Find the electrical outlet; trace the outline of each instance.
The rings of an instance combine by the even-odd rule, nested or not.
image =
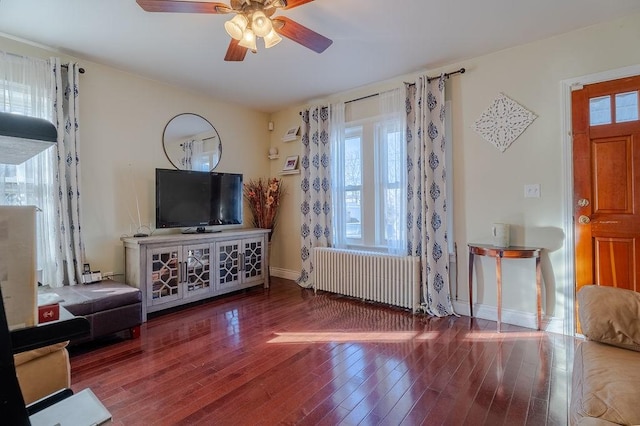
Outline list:
[[[541,194],[540,196],[541,191],[540,184],[525,184],[524,187],[524,197],[527,198],[540,198]]]

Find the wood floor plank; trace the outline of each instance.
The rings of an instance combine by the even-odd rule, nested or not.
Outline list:
[[[301,288],[291,281],[273,278],[270,289],[255,288],[152,316],[141,328],[141,338],[130,340],[119,337],[71,348],[72,389],[91,388],[113,414],[113,425],[266,425],[285,424],[308,425],[364,425],[561,424],[566,423],[567,397],[575,339],[506,325],[502,334],[495,331],[495,322],[465,317],[433,318],[394,308]]]

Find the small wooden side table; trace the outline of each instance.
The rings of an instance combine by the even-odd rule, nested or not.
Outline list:
[[[497,331],[501,332],[502,284],[502,258],[509,258],[521,259],[530,258],[535,258],[536,272],[536,290],[537,312],[537,330],[541,329],[541,259],[540,257],[542,248],[513,246],[504,248],[486,244],[468,244],[469,250],[469,293],[470,315],[473,318],[473,304],[472,300],[473,286],[473,279],[474,255],[482,256],[495,257],[496,261],[497,299]]]

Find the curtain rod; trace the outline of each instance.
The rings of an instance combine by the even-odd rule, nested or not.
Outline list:
[[[380,96],[380,92],[368,95],[350,100],[344,102],[345,104],[354,102],[367,99],[373,97]],[[447,79],[453,75],[460,74],[464,74],[467,70],[463,67],[458,70],[443,74],[444,78]],[[427,81],[430,82],[441,77],[442,76],[436,76],[432,77],[427,77]],[[410,85],[415,85],[415,83],[411,83],[405,82],[405,84]],[[302,116],[302,111],[298,113]]]
[[[345,104],[362,100],[381,95],[379,94],[381,93],[375,93],[373,94],[354,99],[350,100],[344,102]],[[465,68],[460,68],[459,70],[448,73],[444,73],[445,80],[446,79],[447,79],[451,76],[457,74],[463,74],[467,71],[466,70]],[[435,76],[433,77],[427,77],[427,81],[430,82],[432,81],[440,78],[440,76]],[[416,83],[406,83],[405,84],[413,85]]]
[[[379,94],[381,93],[375,93],[373,94],[354,99],[350,100],[344,102],[345,104],[362,100],[381,95]],[[460,68],[459,70],[448,73],[444,73],[445,80],[446,79],[447,79],[451,76],[457,74],[463,74],[467,71],[466,70],[465,68]],[[427,77],[427,81],[430,82],[432,81],[440,78],[440,76],[435,76],[433,77]],[[413,85],[416,83],[404,83],[407,84]]]
[[[4,53],[11,56],[19,58],[30,58],[28,57],[17,54],[9,52],[1,52],[0,50],[0,53]],[[84,74],[85,73],[85,69],[81,67],[78,70],[80,74]],[[68,69],[68,64],[62,64],[61,66]]]
[[[466,70],[465,68],[460,68],[459,70],[448,73],[445,73],[441,75],[446,79],[447,79],[451,76],[457,74],[463,74],[467,71]],[[434,76],[432,77],[427,77],[427,81],[430,82],[437,79],[441,78],[441,76]],[[410,86],[414,86],[416,84],[414,83],[405,82],[406,85]]]
[[[80,74],[84,74],[85,73],[85,69],[82,67],[81,66],[78,70],[78,71]],[[62,64],[61,67],[69,69],[68,68],[68,64]]]
[[[460,68],[459,70],[448,73],[444,73],[443,76],[447,79],[451,76],[457,74],[463,74],[467,71],[466,70],[465,68]],[[440,78],[440,76],[435,76],[433,77],[427,77],[428,82],[430,82],[433,80]]]

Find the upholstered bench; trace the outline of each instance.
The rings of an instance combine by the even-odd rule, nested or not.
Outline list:
[[[41,293],[54,293],[61,297],[60,305],[75,316],[84,316],[89,321],[91,329],[89,336],[71,341],[72,344],[79,343],[123,331],[128,331],[132,339],[138,337],[142,320],[141,294],[139,289],[128,285],[110,280],[104,280],[97,283],[53,288],[46,286],[38,288]]]

